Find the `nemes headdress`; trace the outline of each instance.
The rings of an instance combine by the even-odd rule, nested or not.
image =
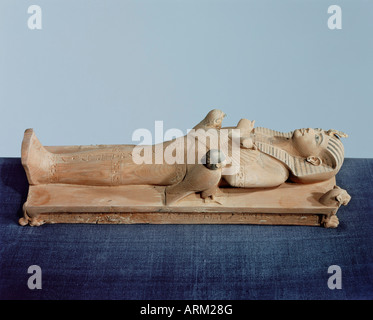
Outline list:
[[[347,137],[347,134],[333,129],[326,131],[319,129],[314,130],[322,131],[331,137],[329,140],[324,156],[328,160],[316,166],[302,157],[292,155],[280,148],[273,145],[270,139],[262,138],[267,136],[268,138],[273,137],[291,138],[293,134],[293,131],[285,133],[265,128],[257,127],[255,131],[257,138],[255,143],[259,150],[283,162],[289,169],[291,173],[291,180],[297,182],[306,183],[310,183],[318,181],[326,180],[336,175],[342,166],[344,159],[344,148],[342,143],[340,140],[341,137]]]

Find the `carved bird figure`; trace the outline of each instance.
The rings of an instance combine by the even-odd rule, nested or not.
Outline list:
[[[166,187],[165,194],[165,199],[166,205],[173,204],[190,194],[198,192],[201,192],[202,198],[213,197],[218,190],[218,185],[221,179],[222,169],[226,164],[225,154],[219,150],[210,149],[202,159],[202,164],[198,164],[188,165],[186,175],[182,181],[174,185]]]
[[[235,129],[240,129],[240,145],[242,148],[249,149],[256,149],[256,147],[250,135],[251,133],[255,131],[254,127],[255,123],[255,120],[252,121],[247,119],[241,119],[238,123]],[[230,138],[232,138],[234,134],[230,133]]]
[[[220,129],[222,125],[222,122],[226,115],[224,112],[218,109],[212,109],[201,122],[196,125],[193,129],[197,130],[198,129],[202,129],[206,130],[211,129]]]

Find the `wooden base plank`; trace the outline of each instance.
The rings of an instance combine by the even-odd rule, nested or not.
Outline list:
[[[262,224],[285,225],[321,225],[324,218],[336,213],[338,206],[326,206],[319,202],[320,197],[335,186],[335,177],[327,181],[306,185],[301,185],[293,183],[286,183],[276,188],[262,189],[221,188],[219,196],[214,199],[202,199],[199,194],[192,194],[171,206],[164,206],[164,187],[154,186],[85,186],[56,184],[38,185],[30,185],[28,199],[24,206],[25,216],[19,223],[24,224],[39,225],[45,223],[106,223],[129,224],[139,223],[162,224]]]
[[[252,224],[275,225],[292,225],[315,226],[320,226],[323,215],[311,214],[273,214],[237,213],[198,213],[194,212],[188,213],[155,213],[150,213],[61,213],[44,213],[39,215],[38,219],[44,223],[78,223],[101,224]]]

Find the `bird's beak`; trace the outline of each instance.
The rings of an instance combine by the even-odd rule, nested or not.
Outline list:
[[[227,165],[227,161],[225,160],[219,164],[219,168],[223,168]]]

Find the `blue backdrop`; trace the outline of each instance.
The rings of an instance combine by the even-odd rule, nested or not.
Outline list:
[[[93,0],[89,1],[63,0],[48,1],[2,0],[0,6],[0,156],[19,157],[23,131],[32,126],[44,145],[67,145],[131,143],[132,132],[139,128],[153,129],[155,120],[163,120],[165,129],[177,128],[185,132],[199,122],[210,109],[219,108],[227,113],[225,125],[234,125],[242,118],[257,120],[256,125],[282,131],[305,127],[332,128],[347,132],[351,137],[345,141],[347,157],[373,157],[373,151],[370,145],[373,92],[371,88],[373,81],[373,36],[373,2],[363,0],[326,2],[322,0],[307,1],[241,0],[126,0]],[[38,4],[42,11],[42,30],[29,30],[28,25],[28,6]],[[327,24],[329,17],[328,8],[333,3],[342,8],[342,29],[330,30]]]

